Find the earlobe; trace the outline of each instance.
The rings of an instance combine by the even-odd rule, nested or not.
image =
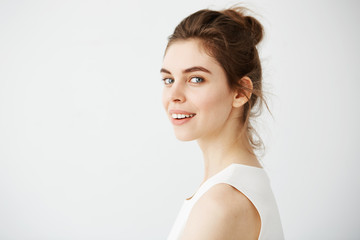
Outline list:
[[[250,98],[252,94],[253,85],[251,80],[249,77],[245,76],[239,80],[239,83],[242,87],[243,88],[236,91],[235,91],[233,103],[233,107],[237,107],[236,108],[243,106]]]

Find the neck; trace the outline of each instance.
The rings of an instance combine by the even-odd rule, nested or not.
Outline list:
[[[244,135],[240,137],[237,135],[240,133],[241,127],[237,127],[232,126],[222,130],[221,133],[216,136],[198,139],[198,143],[203,153],[204,163],[204,182],[209,178],[233,163],[242,164],[257,167],[262,167],[255,155],[252,151],[249,151],[250,147],[247,139]],[[238,126],[238,124],[234,125]]]

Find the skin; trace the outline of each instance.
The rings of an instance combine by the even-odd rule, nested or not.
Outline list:
[[[175,134],[178,139],[184,141],[197,140],[204,157],[204,181],[233,163],[238,163],[262,168],[260,164],[253,153],[248,152],[248,143],[245,136],[239,136],[242,127],[239,120],[243,112],[243,106],[247,101],[246,96],[229,88],[224,70],[216,60],[205,52],[199,40],[191,39],[175,42],[168,48],[164,57],[161,73],[164,80],[164,86],[162,99],[164,107],[170,120],[173,120],[169,111],[176,109],[196,114],[193,118],[180,125],[173,125]],[[193,207],[183,233],[182,240],[249,239],[257,239],[260,231],[261,222],[260,217],[256,209],[249,199],[236,189],[227,184],[217,184],[204,194]],[[244,77],[240,81],[252,90],[252,82],[248,77]],[[250,92],[247,97],[251,96]]]

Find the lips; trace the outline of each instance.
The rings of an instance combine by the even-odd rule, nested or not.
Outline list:
[[[169,113],[171,117],[171,122],[175,125],[181,125],[187,122],[193,118],[196,114],[194,113],[182,110],[170,110]]]
[[[174,119],[179,119],[190,118],[196,115],[194,114],[178,114],[175,113],[171,114],[171,117]]]
[[[182,110],[177,110],[173,109],[168,111],[170,112],[168,113],[173,114],[183,114],[188,115],[192,114],[193,115],[197,115],[194,113]]]

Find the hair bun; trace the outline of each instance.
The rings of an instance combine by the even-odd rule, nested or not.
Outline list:
[[[247,8],[238,6],[237,7],[233,7],[229,9],[222,11],[222,13],[229,17],[234,21],[238,23],[245,31],[248,31],[249,35],[249,36],[252,40],[253,44],[256,45],[262,40],[263,36],[263,28],[261,24],[258,20],[253,17],[246,14],[249,10]]]
[[[263,36],[263,28],[259,21],[256,19],[250,16],[245,16],[245,23],[247,27],[250,32],[253,39],[255,45],[256,45],[262,40]]]

